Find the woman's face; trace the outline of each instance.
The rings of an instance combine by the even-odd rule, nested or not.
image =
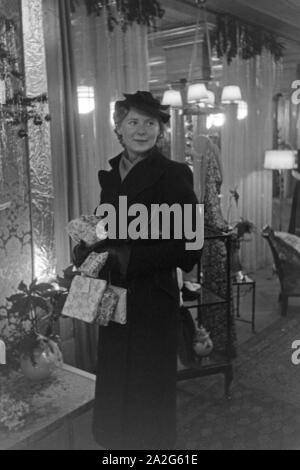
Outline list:
[[[118,128],[118,132],[122,137],[122,142],[130,155],[137,156],[151,149],[156,143],[160,130],[159,121],[155,118],[136,109],[132,108],[128,113]]]

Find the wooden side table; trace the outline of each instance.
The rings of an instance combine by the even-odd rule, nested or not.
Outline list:
[[[33,395],[31,406],[31,414],[26,418],[25,425],[18,431],[6,431],[0,430],[0,450],[68,450],[77,449],[81,442],[82,438],[86,438],[85,434],[90,431],[91,423],[90,411],[93,407],[95,383],[95,376],[70,366],[64,365],[62,369],[57,369],[52,382],[39,388],[38,384],[32,385]],[[88,444],[89,448],[97,449],[97,445],[90,436]],[[20,374],[20,384],[24,383],[27,390],[32,386],[24,381],[24,377]],[[82,428],[82,422],[86,422],[86,430]]]
[[[239,281],[234,281],[232,282],[233,290],[236,289],[236,301],[235,303],[233,299],[233,304],[235,308],[236,314],[236,319],[241,322],[250,323],[252,328],[252,332],[255,333],[255,305],[256,285],[256,281],[252,280],[237,280]],[[251,320],[248,320],[241,318],[240,311],[240,299],[241,289],[247,288],[245,287],[249,287],[248,288],[252,294],[251,316]]]

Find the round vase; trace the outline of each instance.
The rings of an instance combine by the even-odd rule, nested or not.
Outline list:
[[[207,356],[212,352],[213,348],[213,343],[211,339],[209,334],[204,327],[201,327],[197,329],[196,338],[193,347],[194,351],[198,357],[203,357]]]
[[[48,379],[55,370],[58,365],[61,365],[62,361],[62,358],[60,350],[57,344],[52,340],[51,349],[47,348],[43,349],[39,348],[34,349],[31,355],[26,355],[22,354],[20,358],[20,366],[23,373],[26,377],[32,381],[39,382]]]

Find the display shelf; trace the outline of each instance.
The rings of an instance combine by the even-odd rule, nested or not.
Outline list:
[[[14,375],[12,394],[30,404],[30,414],[24,418],[24,423],[22,427],[12,431],[0,426],[0,450],[74,450],[82,432],[81,423],[81,418],[91,411],[93,406],[95,389],[95,376],[79,369],[64,364],[62,368],[57,368],[49,379],[40,383],[31,382],[19,372]],[[91,436],[91,444],[94,444]]]
[[[231,256],[231,238],[229,234],[219,233],[207,228],[205,232],[205,237],[203,250],[205,250],[208,243],[212,243],[220,241],[226,246],[226,285],[222,286],[223,290],[226,294],[225,298],[207,288],[207,284],[204,285],[203,280],[206,276],[204,270],[208,270],[209,266],[203,267],[200,258],[197,268],[197,282],[201,285],[199,298],[192,301],[185,301],[184,306],[189,309],[196,309],[196,320],[199,327],[202,323],[201,310],[204,307],[208,308],[220,305],[226,305],[226,341],[227,345],[224,354],[218,354],[213,350],[211,354],[206,357],[186,365],[177,372],[177,381],[217,374],[224,374],[224,389],[226,398],[230,398],[230,387],[233,377],[233,371],[230,351],[231,337],[230,321],[232,304],[231,273],[231,268],[230,264]]]
[[[223,298],[203,286],[202,285],[200,291],[199,295],[199,299],[198,299],[191,301],[184,301],[184,305],[188,308],[196,308],[202,305],[212,305],[227,304],[227,300],[221,299]]]

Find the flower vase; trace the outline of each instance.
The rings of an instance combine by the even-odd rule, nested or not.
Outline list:
[[[199,326],[201,327],[196,329],[196,335],[193,346],[194,351],[198,357],[203,357],[207,356],[212,352],[213,348],[213,343],[210,337],[209,333],[203,326]]]
[[[47,380],[51,376],[58,366],[62,366],[63,362],[62,358],[62,354],[59,347],[56,342],[48,338],[39,337],[44,339],[29,353],[21,353],[20,360],[20,367],[25,377],[32,381],[37,382]]]

